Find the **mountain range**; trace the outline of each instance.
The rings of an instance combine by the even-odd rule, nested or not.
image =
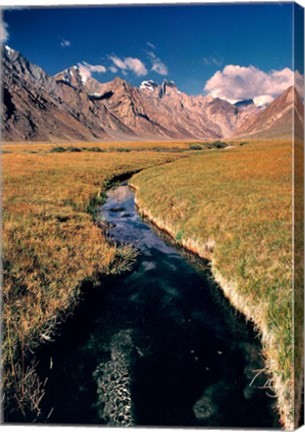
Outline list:
[[[296,130],[301,133],[304,123],[304,105],[294,87],[289,88],[268,106],[259,108],[250,99],[233,104],[225,100],[202,95],[191,96],[179,91],[173,81],[165,80],[160,84],[150,80],[144,81],[138,88],[118,77],[109,82],[102,83],[82,73],[82,68],[78,66],[71,67],[53,76],[48,75],[43,69],[27,60],[22,54],[6,45],[2,45],[2,86],[3,90],[2,107],[2,140],[7,141],[57,141],[134,140],[176,140],[180,139],[203,140],[236,137],[282,137],[291,136],[293,120]]]

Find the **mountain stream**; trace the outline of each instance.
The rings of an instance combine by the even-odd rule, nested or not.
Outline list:
[[[38,354],[38,368],[42,381],[48,376],[42,406],[42,422],[62,424],[97,424],[113,426],[147,425],[152,426],[215,427],[279,427],[277,415],[273,407],[275,400],[265,386],[267,378],[262,371],[261,345],[258,335],[239,313],[234,310],[212,279],[208,264],[174,246],[165,235],[140,218],[134,204],[134,193],[125,182],[107,193],[107,202],[101,207],[101,216],[107,222],[109,240],[119,243],[133,243],[140,253],[132,272],[111,278],[99,288],[89,291],[76,311],[62,326],[60,334],[56,340],[41,348]]]

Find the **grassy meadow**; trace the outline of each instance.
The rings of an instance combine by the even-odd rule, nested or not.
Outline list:
[[[3,353],[5,396],[9,401],[15,398],[21,412],[29,408],[39,413],[39,401],[43,394],[43,386],[37,379],[34,366],[26,368],[23,357],[38,344],[52,338],[56,332],[56,325],[78,301],[83,281],[96,282],[101,275],[116,274],[129,269],[135,259],[135,252],[130,246],[121,247],[108,243],[95,221],[95,207],[103,202],[110,179],[123,173],[144,170],[133,176],[129,183],[136,189],[136,200],[140,211],[173,237],[180,244],[210,260],[213,274],[234,306],[254,322],[262,336],[264,359],[270,379],[266,384],[266,391],[275,396],[283,424],[287,427],[293,426],[293,403],[294,399],[292,277],[292,158],[291,143],[284,141],[265,141],[233,142],[234,147],[211,149],[209,143],[165,142],[42,144],[7,144],[3,146],[3,266],[4,276],[3,299]]]
[[[117,247],[107,242],[103,234],[94,221],[95,208],[105,200],[105,192],[111,177],[164,163],[180,158],[184,153],[154,151],[163,143],[148,147],[135,144],[137,151],[124,152],[116,150],[121,146],[111,145],[108,152],[91,151],[91,145],[75,144],[83,151],[53,151],[58,145],[28,144],[9,144],[3,145],[3,279],[3,339],[2,354],[5,404],[17,406],[21,414],[29,410],[39,413],[39,403],[43,393],[43,385],[38,380],[34,367],[26,366],[27,355],[39,343],[50,340],[56,330],[56,325],[77,302],[80,294],[80,288],[84,281],[95,283],[99,277],[128,270],[135,258],[135,251],[130,247]],[[72,145],[59,145],[69,149]],[[163,148],[168,149],[169,145],[165,143]]]
[[[265,386],[270,395],[275,395],[282,422],[288,428],[293,427],[294,393],[292,275],[292,149],[290,141],[254,141],[249,144],[227,149],[202,152],[169,165],[146,170],[133,176],[131,183],[136,188],[136,201],[140,211],[162,229],[166,231],[180,244],[210,260],[213,274],[234,306],[252,320],[262,335],[263,354],[270,379]]]

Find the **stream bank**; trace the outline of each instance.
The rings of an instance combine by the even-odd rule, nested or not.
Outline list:
[[[235,284],[224,278],[219,269],[214,265],[213,254],[215,242],[200,242],[191,238],[178,238],[178,234],[172,229],[171,225],[161,218],[155,216],[145,205],[145,203],[139,200],[137,194],[139,191],[136,184],[131,180],[130,187],[135,191],[135,204],[141,217],[149,221],[152,226],[169,236],[172,242],[180,247],[204,260],[209,260],[210,265],[211,277],[222,291],[232,307],[244,316],[247,321],[251,322],[257,332],[260,336],[262,344],[261,355],[265,360],[261,369],[266,374],[267,378],[264,386],[269,393],[276,401],[276,409],[278,410],[280,419],[280,425],[289,430],[294,429],[294,420],[291,416],[291,407],[287,402],[287,391],[291,391],[284,386],[279,374],[275,373],[276,369],[263,348],[273,343],[272,336],[267,327],[265,320],[258,314],[253,315],[253,309],[239,292]],[[292,404],[294,398],[290,398]]]
[[[135,208],[133,193],[125,183],[107,192],[107,200],[100,212],[107,223],[109,240],[119,243],[133,243],[140,253],[133,271],[125,275],[111,278],[101,289],[89,291],[75,314],[61,327],[61,334],[54,342],[42,347],[38,356],[39,364],[38,368],[41,379],[48,378],[42,403],[42,422],[65,424],[100,424],[120,426],[131,425],[167,426],[246,427],[278,427],[278,419],[272,408],[274,400],[268,397],[262,388],[268,378],[262,373],[255,377],[263,366],[260,354],[261,348],[257,335],[250,324],[234,310],[212,281],[209,268],[204,266],[199,267],[140,218]]]

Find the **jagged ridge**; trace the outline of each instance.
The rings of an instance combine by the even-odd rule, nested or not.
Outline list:
[[[281,134],[283,129],[279,125],[283,124],[292,131],[292,125],[289,113],[289,107],[295,106],[298,128],[303,126],[303,104],[296,92],[291,97],[281,96],[265,109],[259,109],[249,100],[233,105],[227,101],[209,96],[190,96],[178,90],[173,81],[164,80],[160,85],[152,80],[144,81],[139,87],[135,87],[118,77],[108,83],[101,83],[94,79],[83,74],[81,68],[77,65],[60,72],[53,77],[49,75],[38,66],[33,64],[15,50],[3,44],[2,49],[3,68],[2,79],[3,89],[2,122],[2,136],[5,141],[26,141],[89,140],[172,139],[208,139],[255,134],[262,131]]]

